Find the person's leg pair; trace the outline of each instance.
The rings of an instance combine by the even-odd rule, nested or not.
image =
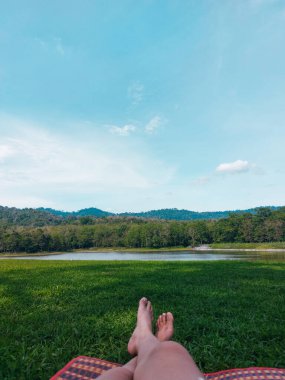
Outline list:
[[[166,313],[158,317],[156,337],[152,332],[152,321],[153,317],[151,304],[146,298],[142,298],[139,303],[137,319],[137,325],[128,344],[128,350],[131,355],[137,355],[136,361],[133,359],[123,367],[110,370],[101,376],[99,380],[132,380],[171,380],[199,380],[204,378],[202,374],[189,354],[180,344],[170,341],[173,334],[173,317],[171,313]]]

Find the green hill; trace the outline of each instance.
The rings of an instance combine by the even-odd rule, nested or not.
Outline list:
[[[91,207],[91,208],[82,209],[78,211],[73,211],[71,212],[56,210],[49,208],[38,208],[37,210],[50,213],[51,214],[63,217],[74,217],[87,216],[91,216],[99,218],[103,217],[112,216],[116,214],[112,213],[98,209],[98,208]]]
[[[39,227],[49,225],[56,225],[60,224],[65,221],[62,216],[51,213],[41,210],[37,210],[32,208],[28,208],[20,209],[13,207],[6,207],[0,206],[0,225],[9,225],[30,226]]]
[[[50,209],[41,208],[37,210],[45,211],[58,216],[67,217],[73,217],[90,216],[98,218],[111,216],[126,217],[136,217],[150,219],[178,220],[200,220],[215,219],[219,219],[227,217],[232,214],[241,214],[245,212],[255,214],[260,207],[244,210],[222,211],[196,212],[183,209],[181,210],[175,208],[167,209],[152,210],[144,212],[131,212],[117,213],[117,214],[104,211],[97,208],[93,208],[88,208],[77,211],[69,212]],[[269,208],[272,210],[277,210],[279,207],[270,206]]]
[[[226,218],[231,215],[236,214],[240,214],[247,213],[254,214],[261,208],[254,208],[246,210],[225,211],[203,212],[198,212],[186,210],[170,209],[151,210],[146,212],[137,212],[139,213],[129,212],[121,213],[117,214],[101,210],[93,207],[71,212],[57,210],[49,208],[40,208],[36,209],[30,208],[19,209],[14,207],[6,207],[0,206],[0,225],[17,226],[26,226],[37,227],[70,223],[77,223],[88,224],[93,223],[92,220],[106,218],[106,222],[117,218],[134,218],[183,221],[192,220],[210,220]],[[272,210],[276,210],[281,207],[267,207]]]

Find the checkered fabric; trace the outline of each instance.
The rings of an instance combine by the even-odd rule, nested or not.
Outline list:
[[[85,356],[80,356],[70,361],[70,362],[62,369],[55,374],[50,380],[82,380],[95,379],[104,372],[112,368],[120,366],[120,364]],[[204,374],[206,380],[285,380],[285,369],[256,367],[249,368],[233,369],[212,373]]]

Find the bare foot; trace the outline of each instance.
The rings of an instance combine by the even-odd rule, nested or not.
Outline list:
[[[156,324],[157,328],[156,334],[155,334],[158,340],[162,342],[162,341],[166,341],[171,339],[173,335],[174,331],[173,322],[175,321],[171,312],[167,312],[159,316]]]
[[[139,301],[139,304],[137,316],[137,325],[129,341],[128,346],[128,352],[132,355],[136,355],[137,353],[137,347],[138,339],[140,339],[148,335],[148,334],[152,334],[152,324],[153,314],[151,302],[149,301],[144,297]]]

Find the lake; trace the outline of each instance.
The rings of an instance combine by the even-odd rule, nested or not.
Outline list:
[[[94,252],[87,251],[75,252],[67,252],[59,254],[42,256],[12,257],[8,259],[39,260],[91,260],[100,261],[104,260],[111,261],[124,261],[128,260],[143,261],[201,261],[234,260],[253,261],[258,260],[269,261],[285,261],[285,252],[268,252],[264,253],[256,252],[250,252],[232,251],[227,253],[224,251],[194,251],[178,251],[144,252],[132,252],[114,251],[102,252],[98,251]]]

